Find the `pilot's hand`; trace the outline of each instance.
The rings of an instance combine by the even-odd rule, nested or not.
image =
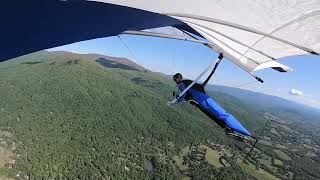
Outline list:
[[[189,100],[189,103],[192,105],[198,105],[196,104],[198,103],[193,100]]]
[[[180,99],[180,98],[179,94],[175,96],[177,98],[175,99]]]

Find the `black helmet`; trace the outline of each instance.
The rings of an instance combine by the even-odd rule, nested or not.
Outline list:
[[[177,74],[173,75],[173,79],[174,81],[179,77],[183,78],[181,77],[183,76],[179,73],[175,73]]]

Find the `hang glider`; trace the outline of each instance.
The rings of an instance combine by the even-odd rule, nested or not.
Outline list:
[[[259,0],[255,1],[249,0],[187,0],[99,0],[95,1],[77,0],[48,0],[44,1],[36,0],[21,1],[17,0],[0,1],[0,20],[1,24],[0,33],[0,62],[30,53],[81,41],[124,34],[159,37],[199,43],[217,52],[222,52],[225,57],[253,76],[253,72],[261,69],[270,68],[280,72],[289,72],[293,69],[278,62],[282,58],[301,55],[320,55],[320,0]],[[200,79],[205,72],[199,75],[195,82]],[[205,71],[215,66],[214,62]],[[260,78],[254,77],[261,82]]]
[[[276,1],[252,1],[248,0],[240,1],[224,0],[226,1],[214,0],[191,0],[187,2],[181,0],[177,0],[173,2],[169,0],[155,1],[138,0],[134,1],[122,0],[101,0],[100,2],[115,4],[135,8],[166,15],[182,21],[188,25],[211,43],[215,44],[220,51],[224,51],[224,56],[247,71],[253,71],[271,67],[281,72],[287,72],[293,70],[275,61],[281,58],[291,56],[307,54],[312,54],[319,55],[320,49],[320,43],[319,39],[320,35],[318,28],[320,24],[320,1],[315,0],[307,1],[302,0],[292,1],[286,1],[282,0]]]
[[[60,1],[56,0],[46,1],[31,0],[27,1],[20,1],[14,0],[0,2],[0,17],[3,26],[0,30],[1,49],[0,56],[0,62],[19,56],[41,50],[85,40],[104,37],[114,36],[124,33],[146,35],[148,30],[163,27],[171,27],[182,32],[189,37],[184,39],[175,35],[169,35],[174,39],[189,40],[209,46],[216,51],[223,52],[225,57],[249,73],[266,68],[272,68],[281,72],[288,72],[292,69],[276,61],[285,57],[308,54],[319,55],[320,49],[320,32],[318,28],[320,24],[320,0],[302,0],[288,1],[284,0],[272,1],[258,1],[244,0],[240,1],[226,0],[191,0],[187,1],[179,0],[172,1],[168,0],[155,1],[145,0],[110,0],[88,1]],[[169,38],[165,31],[151,32],[147,35]]]

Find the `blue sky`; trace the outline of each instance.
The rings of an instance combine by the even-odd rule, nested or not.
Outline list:
[[[133,53],[130,52],[118,37],[111,37],[85,41],[72,44],[51,49],[49,50],[62,50],[80,53],[94,53],[127,58],[153,71],[160,72],[167,74],[172,74],[176,72],[181,72],[187,78],[193,79],[206,68],[217,55],[216,53],[200,44],[176,40],[165,39],[149,37],[143,37],[126,35],[122,35],[121,38],[129,47]],[[267,69],[255,72],[261,78],[266,82],[262,84],[258,82],[239,87],[242,84],[254,81],[254,78],[249,75],[241,69],[227,60],[223,60],[216,73],[215,77],[211,80],[210,84],[225,85],[225,86],[236,87],[278,96],[315,107],[320,108],[320,86],[319,82],[320,72],[318,69],[320,66],[320,57],[316,56],[299,56],[282,59],[280,62],[293,68],[295,72],[287,73],[280,73],[271,69]],[[300,95],[290,95],[289,92],[292,88],[304,94]]]

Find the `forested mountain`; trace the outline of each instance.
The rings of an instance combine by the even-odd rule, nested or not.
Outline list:
[[[239,163],[238,156],[242,154],[247,146],[226,137],[223,130],[216,125],[196,108],[186,103],[173,107],[167,106],[167,101],[171,100],[172,92],[176,90],[175,84],[165,77],[149,71],[127,59],[117,58],[94,54],[84,55],[65,52],[52,52],[42,51],[14,59],[0,64],[0,151],[0,160],[0,178],[37,179],[177,179],[185,178],[200,179],[253,179],[298,178],[306,175],[310,178],[320,177],[315,164],[311,164],[314,168],[301,167],[278,156],[272,156],[273,150],[271,145],[262,145],[267,155],[274,158],[272,165],[260,168],[260,160],[252,156],[247,164]],[[252,131],[261,130],[270,115],[266,112],[256,111],[251,104],[244,103],[241,99],[222,92],[214,91],[209,93],[224,107],[242,122]],[[302,159],[307,162],[320,162],[313,156],[309,156],[313,160]],[[283,164],[291,168],[286,171],[283,170]],[[283,154],[291,152],[282,149]],[[277,140],[272,135],[271,140]],[[315,142],[311,139],[309,145]]]
[[[279,114],[294,114],[295,118],[292,120],[312,122],[316,125],[320,126],[320,109],[318,109],[308,106],[295,102],[284,99],[276,96],[268,95],[247,90],[222,86],[212,85],[208,85],[207,88],[210,91],[216,91],[231,95],[241,100],[242,102],[252,106],[252,108],[255,108],[255,111],[264,111],[269,110],[275,113],[276,112]],[[297,117],[297,115],[300,116],[301,117]]]

